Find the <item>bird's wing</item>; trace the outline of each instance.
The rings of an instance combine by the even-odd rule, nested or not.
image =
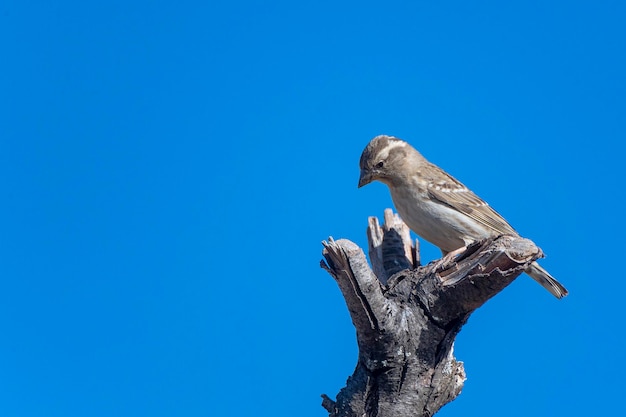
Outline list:
[[[435,165],[431,164],[432,170],[428,170],[433,174],[428,179],[428,191],[431,197],[448,206],[453,208],[489,228],[500,234],[518,234],[507,221],[484,201],[465,186],[457,180]]]

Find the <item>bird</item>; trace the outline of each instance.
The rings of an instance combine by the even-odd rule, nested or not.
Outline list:
[[[482,239],[504,235],[520,236],[513,227],[489,205],[454,177],[426,159],[411,144],[392,136],[380,135],[373,138],[364,149],[360,158],[360,172],[358,189],[374,181],[379,181],[388,186],[395,207],[401,218],[411,230],[440,249],[443,255],[456,251],[461,251],[471,243]],[[535,261],[524,271],[556,297],[560,299],[568,294],[568,290]]]

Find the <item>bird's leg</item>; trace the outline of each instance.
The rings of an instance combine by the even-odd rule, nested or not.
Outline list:
[[[442,259],[444,264],[451,263],[455,261],[457,256],[463,253],[467,250],[468,246],[463,246],[461,247],[449,252],[442,250]]]

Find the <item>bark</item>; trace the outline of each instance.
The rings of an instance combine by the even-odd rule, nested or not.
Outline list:
[[[413,246],[407,226],[388,209],[385,213],[385,222],[381,228],[376,218],[370,218],[368,230],[369,253],[372,264],[371,270],[362,250],[348,239],[324,242],[322,267],[328,271],[336,281],[344,297],[356,331],[359,353],[356,369],[334,401],[324,394],[322,404],[331,417],[399,417],[432,416],[444,405],[458,396],[465,380],[464,364],[456,360],[453,354],[454,339],[472,312],[512,282],[528,265],[542,256],[542,251],[529,240],[513,236],[502,236],[474,243],[460,253],[448,256],[420,267],[418,245]]]

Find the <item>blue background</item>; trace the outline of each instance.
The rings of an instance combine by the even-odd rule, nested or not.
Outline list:
[[[560,302],[524,275],[473,315],[457,339],[455,354],[465,363],[468,379],[460,397],[441,411],[440,416],[615,415],[623,411],[624,301],[624,141],[626,129],[626,7],[619,1],[430,2],[414,1],[364,2],[158,1],[62,2],[11,0],[0,5],[0,226],[0,415],[9,417],[74,416],[325,416],[319,394],[334,396],[354,369],[357,353],[354,331],[337,285],[319,266],[322,239],[347,237],[364,247],[367,217],[392,206],[387,189],[379,183],[357,190],[358,157],[370,138],[383,132],[405,139],[484,198],[548,255],[542,264],[566,285],[572,294]],[[423,245],[426,261],[440,256],[434,247]]]

